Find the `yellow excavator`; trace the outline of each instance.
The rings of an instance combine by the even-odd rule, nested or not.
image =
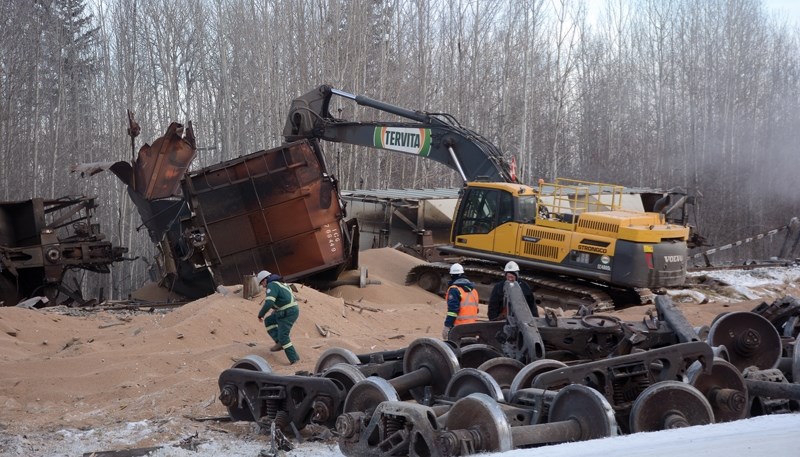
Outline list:
[[[502,265],[513,259],[521,268],[521,279],[533,285],[539,305],[572,308],[586,306],[596,311],[612,309],[615,304],[638,304],[647,299],[652,289],[681,285],[685,280],[690,232],[685,206],[693,198],[682,193],[666,193],[646,211],[642,204],[630,206],[631,196],[623,186],[563,179],[550,183],[540,182],[534,187],[517,182],[513,167],[496,146],[480,135],[462,126],[450,115],[409,110],[362,96],[357,96],[324,85],[293,100],[284,129],[285,140],[314,139],[358,145],[425,157],[457,170],[464,182],[451,229],[449,244],[437,247],[463,264],[468,277],[478,285],[488,286],[502,277]],[[351,100],[358,104],[408,119],[402,122],[359,122],[334,118],[328,111],[333,94]],[[449,264],[441,262],[420,265],[409,273],[409,281],[438,294],[445,289]]]

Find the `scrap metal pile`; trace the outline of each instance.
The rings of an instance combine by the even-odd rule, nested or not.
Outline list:
[[[571,318],[556,317],[553,313],[534,319],[518,287],[507,289],[509,313],[505,321],[475,323],[455,327],[447,341],[421,337],[402,350],[357,355],[347,349],[329,348],[319,359],[312,374],[276,375],[263,358],[250,354],[219,375],[220,399],[234,420],[256,421],[266,430],[281,430],[290,435],[313,423],[334,429],[342,453],[347,456],[445,456],[495,452],[640,432],[732,421],[759,415],[800,411],[800,350],[796,350],[800,328],[800,301],[789,296],[748,312],[722,313],[708,326],[693,328],[667,295],[656,297],[656,313],[638,322],[622,321],[614,317],[590,314]]]
[[[63,303],[75,303],[83,305],[94,303],[94,299],[85,300],[78,282],[74,286],[64,283],[65,274],[72,270],[81,270],[108,275],[111,265],[126,259],[127,248],[115,245],[107,239],[96,222],[94,211],[98,206],[94,197],[80,196],[65,196],[54,199],[35,198],[22,201],[0,202],[0,306],[15,306],[22,300],[31,299],[31,304],[51,301],[55,304],[59,295],[67,296]]]

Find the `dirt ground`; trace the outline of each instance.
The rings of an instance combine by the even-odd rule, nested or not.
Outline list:
[[[217,437],[234,437],[254,440],[256,447],[265,447],[266,439],[252,424],[194,419],[226,415],[228,410],[218,401],[217,376],[245,355],[256,354],[267,360],[276,373],[289,374],[312,370],[321,353],[331,347],[344,347],[358,354],[404,347],[418,337],[439,337],[445,313],[444,299],[416,287],[404,286],[406,272],[419,260],[389,248],[361,252],[361,263],[368,268],[370,279],[379,280],[380,285],[338,287],[325,293],[296,284],[301,313],[291,337],[303,360],[290,367],[283,353],[270,353],[271,342],[257,316],[264,293],[251,299],[242,298],[237,286],[230,286],[226,295],[218,293],[169,311],[92,311],[59,307],[37,310],[7,307],[0,310],[0,455],[79,455],[85,452],[145,447]],[[708,325],[721,312],[751,310],[757,305],[787,295],[800,296],[797,281],[800,271],[796,268],[773,273],[729,275],[688,292],[674,291],[674,299],[693,325]],[[649,306],[639,306],[609,313],[627,320],[640,320]],[[318,455],[326,454],[334,448],[322,448]],[[77,446],[75,435],[83,436]]]

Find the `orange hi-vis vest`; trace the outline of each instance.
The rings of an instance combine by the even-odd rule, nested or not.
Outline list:
[[[479,299],[477,290],[473,289],[469,292],[466,292],[461,286],[453,285],[449,287],[458,287],[460,292],[461,300],[458,313],[455,317],[454,325],[459,325],[477,322],[478,318],[478,307]],[[450,288],[448,288],[445,297],[449,295]],[[448,316],[455,314],[448,312]]]

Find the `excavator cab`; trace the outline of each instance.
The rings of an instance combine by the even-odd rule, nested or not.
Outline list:
[[[455,235],[489,234],[495,227],[512,219],[512,200],[510,195],[497,189],[473,188],[467,188],[462,203],[461,217],[457,219],[458,223],[455,227]]]
[[[520,225],[535,223],[537,212],[543,207],[535,194],[535,190],[527,186],[507,183],[469,183],[463,190],[456,214],[451,235],[451,242],[457,246],[467,246],[472,249],[488,251],[505,254],[513,254],[515,250],[515,241],[518,237]]]

